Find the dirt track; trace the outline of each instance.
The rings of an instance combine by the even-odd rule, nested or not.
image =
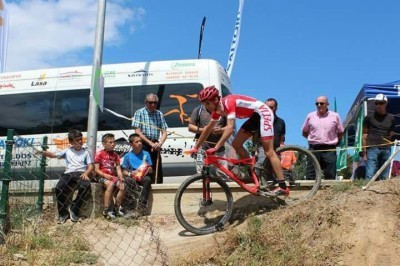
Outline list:
[[[378,182],[371,186],[370,191],[363,191],[359,188],[353,188],[350,193],[337,194],[334,198],[325,198],[327,202],[316,202],[325,199],[319,196],[310,204],[315,204],[314,208],[318,208],[322,209],[328,205],[332,208],[337,208],[340,214],[338,225],[329,229],[329,237],[338,245],[343,247],[336,261],[342,265],[400,265],[400,244],[399,217],[400,209],[399,205],[400,199],[400,180],[396,179],[384,182]],[[202,236],[193,236],[185,231],[179,224],[174,217],[152,217],[156,224],[160,224],[159,231],[160,238],[167,251],[169,258],[172,258],[195,252],[200,247],[212,246],[215,238],[223,237],[224,232],[212,235]],[[230,226],[239,227],[245,224],[246,218],[241,219],[236,219],[236,224]],[[328,236],[328,231],[326,236],[322,232],[320,241],[322,242],[323,238]],[[272,210],[268,210],[266,215],[271,215]],[[302,208],[301,204],[295,208]],[[260,213],[260,217],[265,214]]]

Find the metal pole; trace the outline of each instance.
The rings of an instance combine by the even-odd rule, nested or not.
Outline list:
[[[94,94],[93,93],[96,82],[96,65],[101,67],[102,63],[102,55],[104,36],[105,15],[106,7],[106,0],[98,0],[98,8],[96,28],[95,40],[93,62],[92,72],[91,87],[89,99],[88,127],[87,136],[87,142],[90,154],[93,160],[95,155],[97,138],[98,120],[98,109],[97,104],[94,98]]]
[[[43,202],[44,196],[44,184],[46,165],[46,157],[42,155],[41,158],[40,164],[39,183],[39,187],[37,205],[37,211],[41,212],[43,210],[43,206],[44,200]],[[45,151],[48,149],[47,144],[48,138],[49,137],[45,136],[43,138],[42,150]]]
[[[7,230],[7,226],[8,214],[8,200],[9,184],[11,180],[11,169],[12,149],[13,145],[14,129],[7,129],[7,136],[5,156],[4,167],[3,177],[1,178],[2,184],[2,189],[0,203],[0,244],[4,244],[4,236]]]

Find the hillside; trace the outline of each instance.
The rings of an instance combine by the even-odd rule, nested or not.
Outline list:
[[[331,188],[320,191],[318,195],[310,201],[293,206],[289,206],[258,215],[254,213],[246,218],[246,223],[232,226],[223,232],[211,236],[191,237],[178,236],[179,230],[164,229],[160,236],[167,247],[173,263],[182,265],[231,263],[237,265],[298,265],[400,265],[400,179],[393,179],[388,181],[374,183],[367,192],[360,189],[361,185],[347,184],[339,184]]]

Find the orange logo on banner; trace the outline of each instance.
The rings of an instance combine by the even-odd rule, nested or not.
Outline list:
[[[178,102],[179,108],[173,109],[168,111],[163,115],[165,116],[172,115],[170,114],[178,113],[180,118],[181,123],[184,124],[184,122],[189,122],[190,118],[190,116],[186,113],[184,109],[184,105],[187,101],[186,97],[181,95],[177,95],[171,94],[169,97],[172,99],[176,99]],[[187,97],[192,98],[197,98],[197,94],[193,94],[189,95],[186,95]]]
[[[53,141],[56,146],[58,150],[62,150],[69,147],[70,146],[69,141],[67,137],[63,138],[65,139],[53,139]],[[82,140],[83,143],[86,143],[86,139],[88,138],[83,137]]]

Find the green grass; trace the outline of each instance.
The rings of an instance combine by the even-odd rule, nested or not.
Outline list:
[[[343,193],[349,191],[354,188],[360,188],[366,185],[369,182],[366,180],[355,180],[352,182],[337,182],[333,184],[330,188],[333,192],[338,193]]]
[[[91,252],[91,246],[86,240],[73,232],[73,226],[55,226],[52,219],[47,223],[37,214],[35,206],[31,205],[22,205],[18,206],[13,206],[11,215],[10,215],[12,230],[5,237],[6,244],[0,247],[0,265],[10,265],[13,260],[13,254],[20,254],[25,258],[28,265],[60,265],[83,264],[96,264],[99,257],[100,256]]]

